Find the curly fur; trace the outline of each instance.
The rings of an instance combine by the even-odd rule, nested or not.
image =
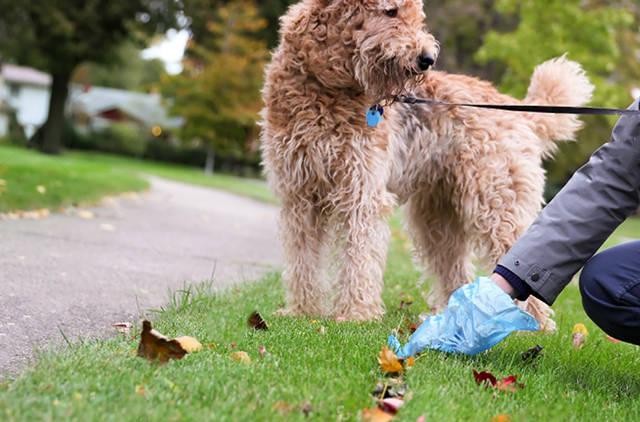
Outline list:
[[[396,103],[385,108],[385,119],[376,129],[365,125],[364,113],[371,105],[405,90],[423,97],[455,102],[510,103],[516,100],[500,93],[489,83],[470,77],[433,71],[421,73],[416,65],[418,56],[426,53],[437,58],[439,48],[435,38],[426,31],[422,0],[304,0],[292,6],[281,22],[281,41],[267,69],[263,97],[261,145],[266,176],[282,203],[281,231],[286,263],[284,278],[287,294],[285,313],[295,315],[330,315],[338,319],[367,320],[383,315],[381,295],[389,232],[386,219],[397,205],[406,204],[407,223],[419,261],[438,278],[431,297],[436,309],[444,305],[451,292],[473,276],[472,255],[478,255],[491,266],[504,254],[540,211],[545,177],[541,159],[553,151],[553,141],[572,138],[580,123],[575,117],[539,116],[460,108],[408,106]],[[534,74],[528,99],[539,103],[577,105],[589,100],[592,88],[579,65],[562,58],[541,65]],[[336,271],[330,284],[325,283],[324,259],[328,248],[335,251]],[[540,320],[546,318],[548,308],[537,305]],[[384,12],[398,8],[396,18]]]

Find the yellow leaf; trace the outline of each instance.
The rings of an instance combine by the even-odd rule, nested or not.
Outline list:
[[[135,388],[135,394],[140,396],[144,396],[146,395],[146,391],[144,385],[136,385]]]
[[[196,339],[192,337],[188,336],[183,336],[175,338],[175,339],[180,345],[183,349],[187,351],[187,353],[192,353],[200,351],[203,347],[201,343]]]
[[[390,350],[387,346],[384,346],[380,352],[378,357],[378,361],[383,372],[388,373],[403,373],[403,368],[402,364],[397,357],[394,352]]]
[[[249,364],[251,363],[251,359],[247,353],[243,351],[239,351],[231,353],[231,357],[234,361],[239,362],[245,364]]]
[[[589,335],[588,334],[588,331],[585,325],[581,323],[577,323],[579,324],[575,324],[572,331],[572,334],[581,334],[585,336]]]
[[[361,414],[361,418],[363,422],[387,422],[393,420],[393,415],[390,414],[376,407],[377,408],[369,408],[363,409]]]

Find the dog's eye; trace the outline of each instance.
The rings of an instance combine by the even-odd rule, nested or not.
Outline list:
[[[398,8],[392,8],[394,9],[389,9],[384,11],[385,15],[389,17],[393,18],[397,17],[398,13]]]

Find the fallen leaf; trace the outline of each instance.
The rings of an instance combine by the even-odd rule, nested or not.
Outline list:
[[[93,212],[88,210],[78,210],[77,213],[78,217],[79,217],[86,220],[93,219],[95,216]]]
[[[104,231],[111,232],[115,231],[115,227],[113,225],[106,223],[102,223],[104,224],[100,224],[100,228]]]
[[[411,334],[412,334],[418,329],[419,325],[418,323],[410,323],[408,327],[410,335]]]
[[[300,410],[301,410],[305,417],[309,417],[313,410],[312,406],[310,402],[304,402],[301,406]]]
[[[406,366],[409,368],[409,367],[413,367],[415,364],[415,358],[413,357],[409,357],[404,361]]]
[[[324,326],[320,326],[317,331],[318,331],[319,334],[324,335],[326,334],[326,327]]]
[[[273,404],[272,409],[272,410],[276,411],[282,415],[283,416],[284,416],[292,412],[295,408],[295,406],[291,404],[284,401],[278,401]]]
[[[512,420],[510,416],[506,414],[498,414],[491,419],[491,422],[511,422],[511,420]]]
[[[152,328],[150,321],[144,319],[141,339],[138,348],[137,355],[150,360],[157,360],[164,363],[171,359],[182,359],[188,352],[182,347],[178,341],[169,339]]]
[[[372,392],[372,396],[377,400],[381,400],[387,398],[402,398],[406,395],[407,389],[407,385],[401,380],[388,379],[386,383],[378,383]]]
[[[486,371],[478,372],[475,370],[473,370],[473,374],[476,382],[479,385],[484,383],[484,384],[492,386],[495,386],[497,382],[497,378],[492,374],[491,373]]]
[[[206,343],[204,347],[208,350],[213,350],[217,348],[217,344],[215,343]]]
[[[261,357],[264,357],[267,353],[266,347],[264,345],[260,345],[258,349],[258,351]]]
[[[539,345],[537,345],[533,347],[522,353],[521,356],[522,360],[526,363],[530,363],[534,361],[540,357],[542,355],[543,347]]]
[[[610,342],[616,344],[621,342],[621,341],[611,336],[607,335],[606,334],[606,339]]]
[[[393,415],[386,412],[377,407],[375,408],[367,408],[362,410],[361,414],[361,418],[363,422],[387,422],[393,420]]]
[[[413,304],[414,303],[414,299],[412,296],[408,295],[403,295],[403,296],[400,302],[399,309],[401,310],[407,308]]]
[[[203,347],[201,343],[196,339],[192,337],[188,336],[182,336],[180,337],[174,338],[187,353],[192,353],[196,352],[201,351]]]
[[[404,400],[397,398],[387,398],[379,401],[378,404],[381,409],[382,410],[388,413],[395,415],[404,404]]]
[[[47,190],[45,186],[41,185],[38,185],[36,188],[37,192],[41,194],[45,194]]]
[[[495,387],[497,390],[511,392],[515,392],[519,389],[523,388],[525,385],[517,382],[517,377],[512,375],[504,378],[496,382]]]
[[[381,368],[383,372],[391,374],[402,373],[404,368],[403,368],[402,364],[393,351],[392,351],[385,345],[380,352],[378,357],[378,361]]]
[[[231,342],[229,346],[230,346],[231,349],[235,349],[237,347],[237,343],[235,342]]]
[[[135,394],[141,396],[145,396],[146,394],[146,390],[144,386],[145,385],[136,385],[135,388]]]
[[[491,373],[486,371],[478,372],[473,369],[473,373],[476,383],[479,385],[483,384],[488,387],[491,387],[497,390],[501,391],[514,392],[519,389],[524,387],[525,385],[517,382],[517,377],[512,375],[506,377],[499,380]]]
[[[249,364],[251,363],[251,359],[249,355],[246,352],[242,351],[238,351],[231,353],[231,357],[234,361],[245,364]]]
[[[254,311],[249,317],[247,322],[250,327],[256,330],[268,330],[268,326],[266,322],[262,317],[257,311]]]
[[[129,322],[118,322],[111,325],[117,330],[117,331],[124,334],[128,334],[129,333],[131,328],[132,328],[132,324]]]
[[[580,349],[585,345],[586,339],[588,335],[588,331],[585,325],[580,323],[574,325],[572,332],[572,344],[575,349]]]

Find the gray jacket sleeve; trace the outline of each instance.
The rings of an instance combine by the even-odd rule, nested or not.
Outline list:
[[[618,122],[613,131],[611,140],[594,153],[587,164],[577,171],[568,183],[544,209],[530,228],[498,263],[518,276],[531,288],[535,295],[551,305],[563,289],[619,225],[637,210],[640,204],[640,115],[625,115]],[[638,111],[640,99],[630,107]]]

